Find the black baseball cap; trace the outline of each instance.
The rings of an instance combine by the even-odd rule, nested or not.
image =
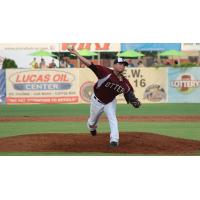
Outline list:
[[[114,64],[121,63],[125,64],[124,65],[124,66],[128,66],[128,62],[122,58],[118,58],[114,60]]]

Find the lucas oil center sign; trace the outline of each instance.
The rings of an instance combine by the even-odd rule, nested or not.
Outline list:
[[[65,70],[59,69],[46,69],[42,70],[7,70],[6,74],[7,86],[7,103],[16,104],[21,103],[25,104],[38,103],[44,103],[48,104],[57,103],[77,103],[78,101],[77,86],[78,88],[78,71],[75,69],[71,70],[69,69]]]

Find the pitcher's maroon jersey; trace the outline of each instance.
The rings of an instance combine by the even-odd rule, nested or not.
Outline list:
[[[89,67],[96,75],[98,79],[98,80],[94,86],[94,93],[97,98],[102,102],[105,104],[106,104],[112,101],[116,96],[120,94],[130,92],[128,91],[133,91],[133,88],[127,79],[123,76],[122,77],[122,81],[120,81],[118,77],[115,75],[113,70],[103,66],[91,64]]]

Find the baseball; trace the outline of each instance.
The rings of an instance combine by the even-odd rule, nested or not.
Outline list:
[[[71,50],[73,47],[72,45],[68,45],[67,48]]]

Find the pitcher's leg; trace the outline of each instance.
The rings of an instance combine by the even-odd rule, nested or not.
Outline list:
[[[90,112],[90,116],[87,123],[88,129],[91,131],[95,131],[97,128],[98,121],[103,111],[103,107],[105,106],[96,101],[93,97],[93,94],[91,98]]]
[[[116,115],[116,100],[113,100],[113,101],[106,105],[105,104],[104,110],[107,116],[109,122],[111,134],[110,132],[110,143],[115,142],[118,144],[119,142],[119,134],[118,123]]]

